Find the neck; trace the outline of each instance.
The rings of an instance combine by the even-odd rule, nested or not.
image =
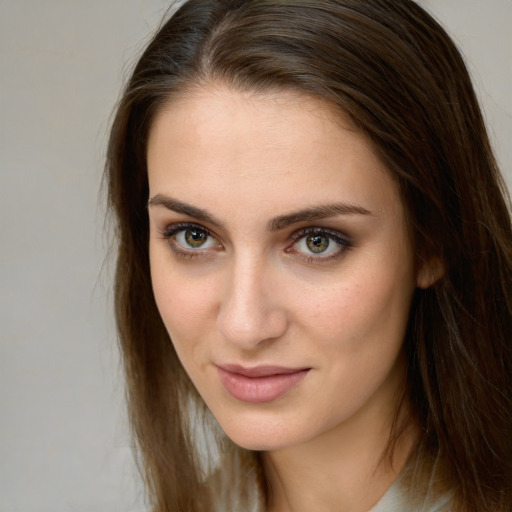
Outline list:
[[[271,489],[268,512],[309,512],[313,510],[320,512],[367,512],[375,505],[401,472],[413,447],[416,436],[416,429],[411,425],[405,429],[395,444],[392,454],[388,455],[386,451],[389,443],[393,419],[382,421],[382,417],[359,418],[337,427],[310,442],[276,451],[264,453],[263,458],[265,473]]]

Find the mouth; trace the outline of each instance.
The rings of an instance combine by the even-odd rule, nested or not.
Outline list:
[[[265,403],[274,401],[286,394],[303,380],[311,368],[289,368],[277,366],[260,366],[251,368],[247,368],[236,365],[221,365],[217,367],[221,382],[229,393],[236,399],[244,402],[253,403]]]

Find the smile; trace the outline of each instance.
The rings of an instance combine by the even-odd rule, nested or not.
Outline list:
[[[293,369],[274,366],[263,366],[252,368],[246,368],[235,365],[225,365],[217,367],[221,382],[229,393],[235,398],[241,401],[251,403],[264,403],[273,401],[281,397],[302,381],[305,376],[309,372],[310,368],[298,368]]]

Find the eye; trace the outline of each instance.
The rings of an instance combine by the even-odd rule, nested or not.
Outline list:
[[[172,225],[166,227],[162,234],[163,238],[168,240],[172,250],[179,255],[188,255],[193,256],[196,251],[199,254],[205,251],[221,248],[221,245],[215,237],[211,235],[207,229],[198,225],[180,223]]]
[[[194,227],[178,231],[173,235],[176,243],[185,249],[207,249],[218,245],[214,238],[210,236],[206,230]]]
[[[309,261],[326,261],[341,256],[351,244],[347,237],[341,233],[321,228],[308,228],[292,234],[292,238],[296,241],[287,250],[287,252],[293,252],[303,256]]]

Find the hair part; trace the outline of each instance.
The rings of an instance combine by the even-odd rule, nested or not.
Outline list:
[[[512,329],[512,234],[508,197],[490,147],[482,116],[464,62],[449,36],[429,14],[409,0],[188,0],[159,30],[138,62],[120,100],[111,131],[106,168],[110,209],[115,215],[119,245],[115,288],[116,318],[126,374],[131,425],[140,450],[148,490],[157,512],[213,510],[218,502],[230,503],[223,510],[248,509],[255,496],[248,490],[255,483],[264,501],[266,490],[259,456],[238,448],[224,438],[219,445],[220,457],[231,461],[232,475],[239,471],[240,486],[225,486],[201,460],[194,438],[187,404],[201,411],[205,407],[183,369],[156,308],[151,286],[148,253],[149,234],[147,210],[148,189],[145,147],[154,117],[171,101],[208,84],[220,83],[240,91],[260,92],[292,90],[319,98],[351,121],[370,142],[400,187],[419,265],[435,262],[439,271],[433,277],[434,284],[415,292],[404,349],[408,360],[408,385],[404,400],[412,403],[412,413],[421,433],[405,473],[411,493],[423,499],[432,475],[453,493],[453,510],[512,510],[512,363],[510,341]],[[391,454],[404,426],[398,413],[388,447]]]

